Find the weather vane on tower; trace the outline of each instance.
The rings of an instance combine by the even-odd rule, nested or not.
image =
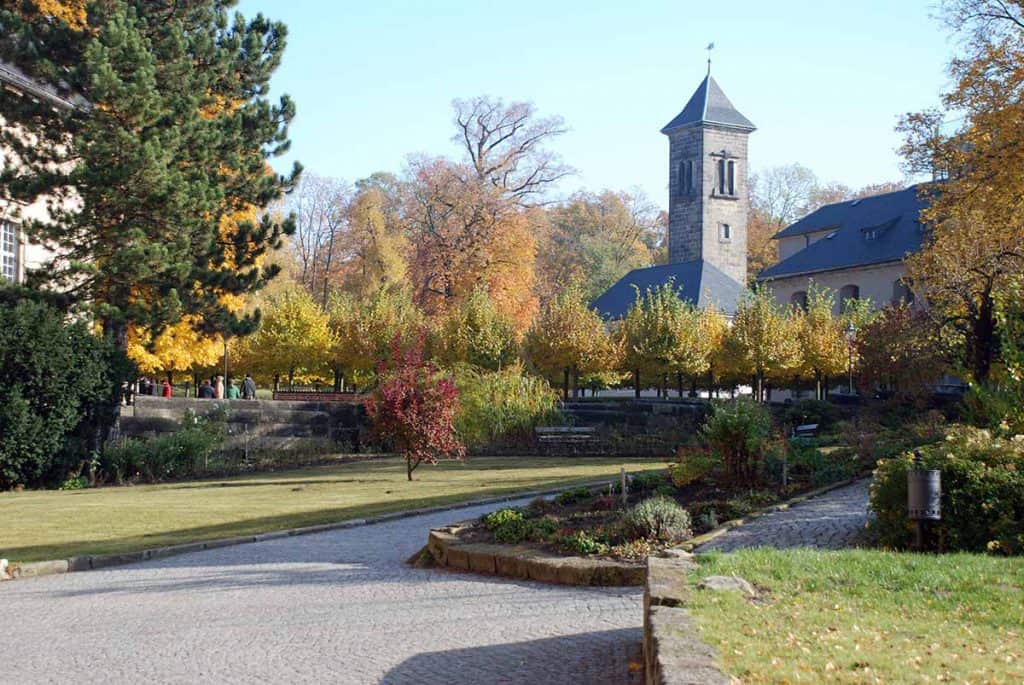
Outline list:
[[[708,58],[707,63],[708,67],[707,72],[710,76],[711,68],[711,52],[715,47],[715,42],[711,42],[707,45],[706,49],[708,52]]]

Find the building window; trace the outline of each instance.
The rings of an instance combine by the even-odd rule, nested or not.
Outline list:
[[[915,299],[914,294],[907,285],[902,278],[900,278],[893,282],[893,295],[892,302],[894,305],[903,304],[909,305],[914,303]]]
[[[720,241],[727,242],[731,240],[731,228],[729,224],[722,223],[719,224],[720,236]]]
[[[735,175],[735,161],[728,161],[728,193],[731,197],[736,195]]]
[[[687,167],[686,184],[686,191],[690,193],[694,192],[694,163],[691,159],[686,162]]]
[[[860,299],[859,286],[850,284],[842,287],[839,292],[839,300],[840,312],[845,311],[851,301],[855,301]]]
[[[719,194],[725,195],[726,191],[726,163],[724,159],[719,159],[717,166],[717,185]]]
[[[0,276],[11,282],[16,282],[18,275],[18,238],[16,225],[9,222],[0,223]]]
[[[808,306],[807,297],[807,291],[797,291],[792,294],[790,300],[791,304],[798,306],[802,310],[806,311]]]

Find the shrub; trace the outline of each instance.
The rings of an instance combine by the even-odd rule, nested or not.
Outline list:
[[[760,481],[764,454],[771,428],[771,416],[768,408],[749,399],[741,399],[733,401],[716,402],[712,413],[702,430],[702,435],[714,452],[723,462],[726,479],[731,485],[744,486],[755,484]]]
[[[566,421],[557,408],[557,395],[543,379],[526,374],[517,366],[494,372],[487,372],[463,365],[456,370],[455,381],[459,394],[461,407],[455,419],[456,430],[466,446],[476,449],[500,445],[528,445],[532,443],[534,428],[539,425],[560,425]]]
[[[1024,554],[1024,436],[1005,438],[994,437],[989,431],[965,426],[952,428],[945,440],[920,449],[926,468],[940,469],[942,481],[942,520],[931,524],[941,548],[977,552],[989,550],[1007,554]],[[904,549],[911,543],[913,528],[906,515],[907,473],[912,467],[912,455],[908,452],[897,457],[879,462],[871,488],[870,505],[875,517],[871,525],[881,545]]]
[[[0,305],[0,491],[19,486],[35,486],[62,482],[74,468],[79,455],[63,452],[69,435],[84,421],[101,413],[109,414],[120,382],[113,374],[115,352],[111,346],[92,335],[84,322],[68,324],[62,311],[17,290],[3,289]],[[14,299],[8,305],[5,298]]]
[[[651,492],[661,486],[666,484],[667,480],[666,473],[658,471],[639,472],[630,479],[628,487],[630,492],[638,493]]]
[[[522,521],[524,518],[523,514],[520,510],[512,508],[505,508],[487,514],[482,517],[482,521],[487,529],[493,531],[497,528],[512,522]]]
[[[459,410],[459,393],[452,379],[442,375],[436,367],[422,360],[422,342],[403,353],[396,338],[390,368],[382,367],[381,372],[386,378],[365,403],[373,434],[378,441],[388,444],[401,453],[406,462],[407,477],[411,482],[414,469],[421,463],[436,463],[439,457],[461,459],[465,453],[465,445],[459,440],[455,427],[455,418]]]
[[[676,462],[669,467],[672,483],[677,487],[683,487],[699,481],[712,471],[716,463],[713,453],[705,446],[687,446],[678,448],[676,455]]]
[[[597,539],[594,534],[586,531],[577,531],[567,535],[563,536],[558,540],[562,547],[569,551],[584,555],[599,554],[606,554],[609,550],[609,544],[605,541]]]
[[[118,483],[137,478],[147,482],[158,482],[163,480],[194,477],[210,470],[210,459],[223,442],[226,425],[221,417],[199,417],[187,414],[180,429],[172,433],[161,434],[151,438],[129,438],[108,446],[103,456],[110,475]]]
[[[675,542],[691,537],[691,522],[689,513],[673,500],[662,497],[654,497],[639,503],[626,514],[624,521],[627,530],[633,537],[666,542]]]
[[[554,500],[559,504],[565,506],[588,500],[593,496],[589,488],[585,487],[579,487],[559,493]]]

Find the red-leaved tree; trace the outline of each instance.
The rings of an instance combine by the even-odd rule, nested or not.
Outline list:
[[[437,367],[423,359],[423,341],[403,351],[398,344],[393,345],[391,362],[380,367],[381,383],[365,402],[374,437],[379,441],[390,445],[405,458],[407,465],[407,477],[411,482],[413,470],[422,463],[436,464],[439,458],[462,459],[465,454],[465,446],[457,435],[454,423],[459,407],[458,391],[452,378],[443,375]]]

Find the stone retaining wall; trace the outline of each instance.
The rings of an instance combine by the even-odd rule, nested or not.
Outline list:
[[[692,561],[682,558],[665,558],[649,557],[644,598],[644,631],[643,647],[646,685],[728,685],[732,681],[716,667],[716,651],[702,641],[685,606],[688,593],[688,575],[695,568]]]
[[[329,401],[215,400],[191,398],[170,398],[138,396],[134,405],[122,408],[120,427],[122,435],[139,436],[176,431],[189,410],[201,416],[217,410],[225,410],[227,415],[227,448],[252,451],[271,450],[294,450],[335,451],[340,448],[359,452],[361,435],[366,423],[365,411],[361,403]]]
[[[436,565],[452,569],[548,583],[582,586],[637,586],[643,584],[646,570],[643,566],[608,560],[579,557],[567,557],[520,546],[493,544],[465,543],[457,537],[457,532],[469,524],[456,524],[445,528],[431,530],[426,550]]]

